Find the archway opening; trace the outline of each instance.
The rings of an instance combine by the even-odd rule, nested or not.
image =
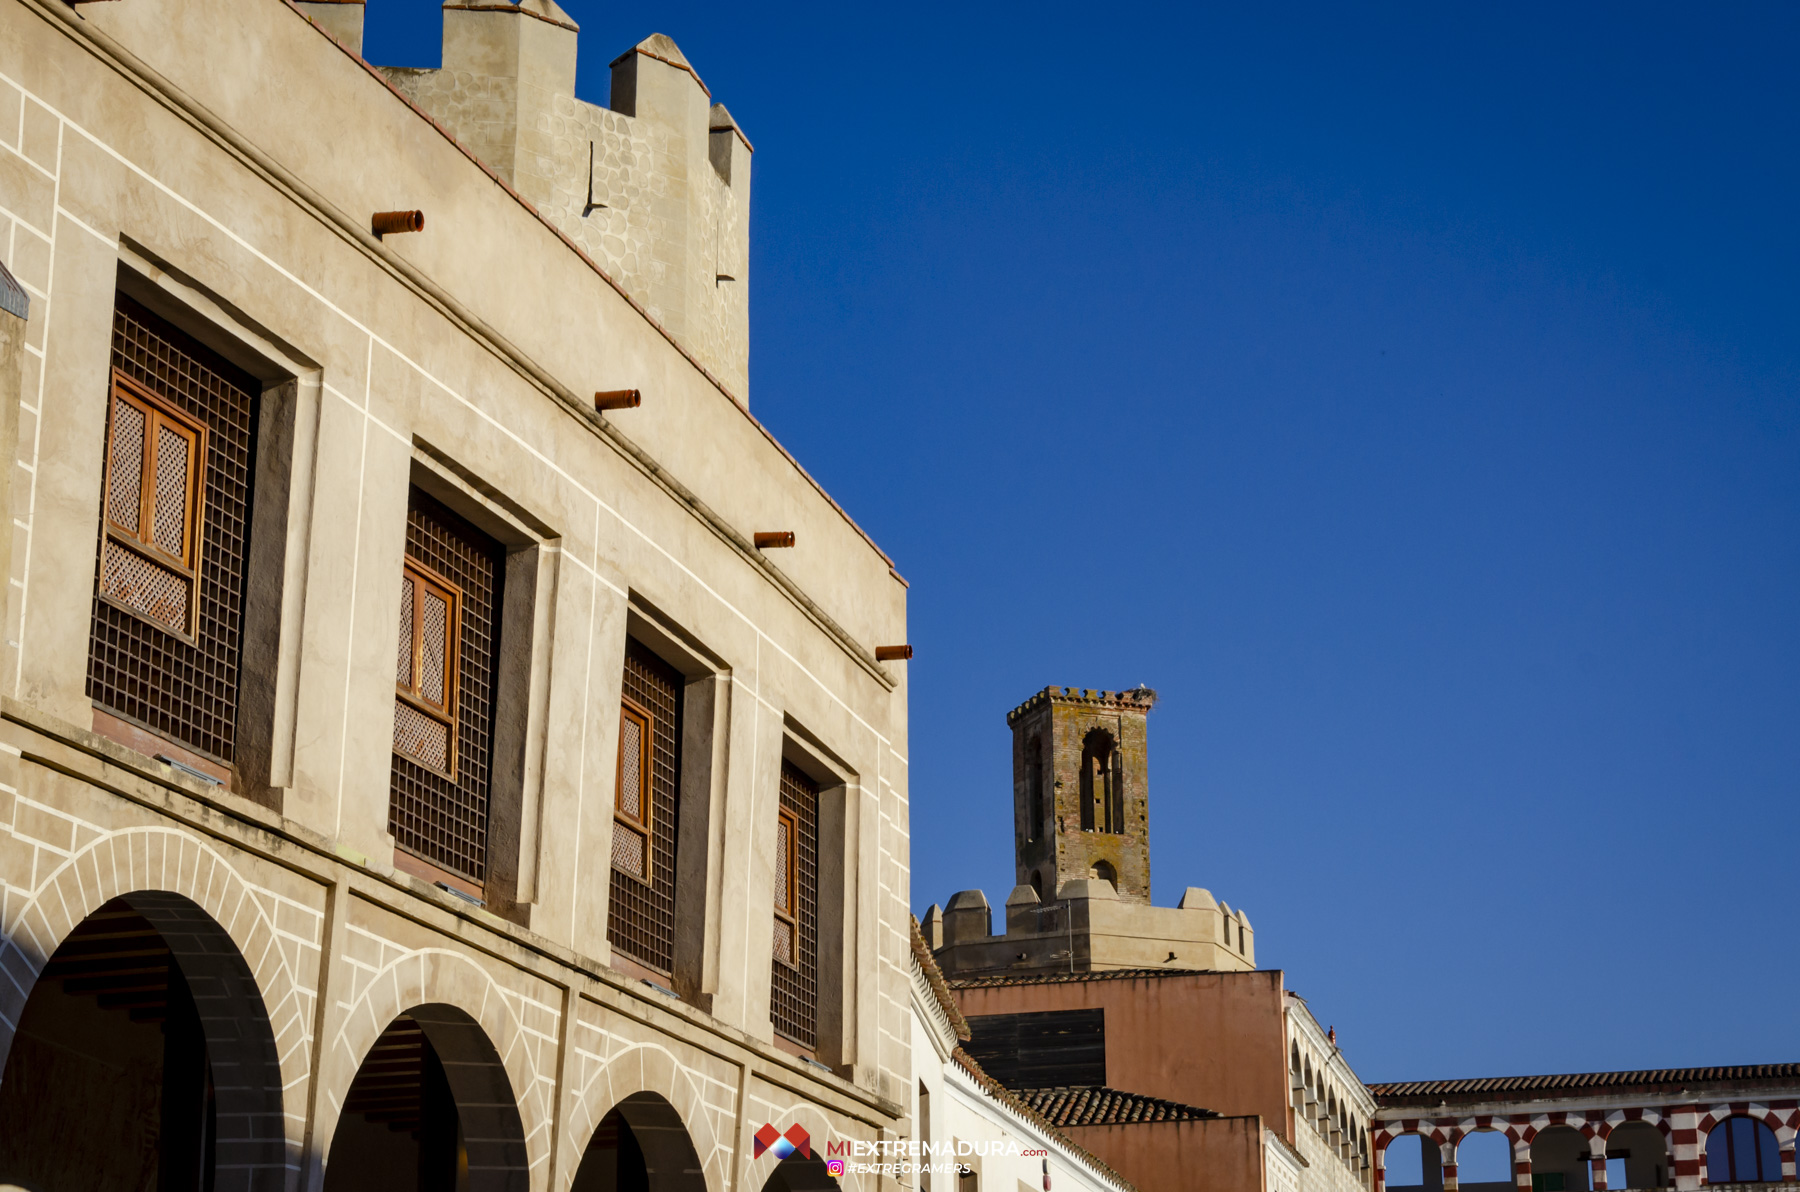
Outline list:
[[[604,1116],[589,1140],[570,1192],[705,1192],[705,1182],[700,1160],[684,1124],[675,1108],[662,1097],[646,1090],[628,1096]]]
[[[529,1183],[523,1130],[509,1079],[492,1043],[475,1020],[452,1006],[434,1004],[415,1007],[394,1019],[372,1045],[348,1090],[327,1157],[324,1191],[332,1192],[525,1192]]]
[[[1111,734],[1102,729],[1093,729],[1084,737],[1079,786],[1081,821],[1084,830],[1117,834],[1124,832],[1123,804],[1116,743]]]
[[[816,1155],[809,1159],[796,1154],[782,1160],[771,1172],[762,1187],[762,1192],[838,1192],[840,1185],[828,1172],[825,1161]]]
[[[78,1187],[214,1188],[220,1148],[229,1148],[242,1186],[279,1188],[286,1167],[280,1071],[261,993],[227,932],[191,900],[165,892],[138,892],[108,901],[74,928],[40,970],[10,1042],[0,1083],[0,1184],[33,1188]]]
[[[1118,884],[1118,876],[1115,868],[1109,861],[1099,860],[1093,867],[1094,875],[1097,879],[1104,880],[1116,888]]]
[[[1587,1192],[1589,1185],[1589,1163],[1591,1152],[1588,1140],[1578,1129],[1565,1125],[1555,1125],[1537,1133],[1530,1146],[1533,1192]]]
[[[1734,1115],[1718,1123],[1708,1134],[1706,1144],[1707,1179],[1709,1184],[1778,1182],[1782,1179],[1779,1149],[1774,1133],[1765,1123],[1746,1116]]]
[[[1457,1147],[1458,1187],[1465,1192],[1508,1192],[1514,1185],[1511,1141],[1504,1133],[1493,1130],[1477,1130],[1463,1137]]]
[[[1624,1189],[1652,1189],[1666,1187],[1670,1183],[1667,1143],[1661,1131],[1654,1125],[1641,1121],[1628,1121],[1614,1128],[1607,1138],[1608,1186],[1614,1192]]]
[[[1391,1140],[1384,1152],[1384,1185],[1388,1188],[1410,1189],[1414,1192],[1442,1192],[1442,1169],[1439,1148],[1419,1134],[1408,1133]]]

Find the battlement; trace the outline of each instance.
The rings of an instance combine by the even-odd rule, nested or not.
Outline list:
[[[1157,692],[1145,686],[1118,692],[1052,685],[1035,694],[1008,713],[1007,722],[1009,727],[1013,727],[1019,718],[1037,708],[1051,703],[1080,705],[1095,708],[1116,708],[1145,713],[1153,707],[1157,699]]]
[[[982,890],[958,891],[944,910],[932,905],[920,929],[947,977],[958,979],[981,976],[1121,970],[1159,970],[1248,971],[1255,967],[1254,930],[1243,910],[1231,908],[1204,889],[1188,888],[1176,908],[1158,907],[1121,900],[1109,881],[1078,879],[1063,884],[1054,901],[1042,900],[1031,885],[1018,885],[1006,900],[1004,933],[993,935],[990,907]]]
[[[393,86],[424,110],[589,256],[741,404],[748,405],[748,233],[751,144],[731,115],[712,94],[671,38],[655,33],[612,60],[609,106],[603,108],[574,97],[579,27],[553,0],[476,0],[443,4],[442,65],[435,69],[377,67]],[[299,7],[347,47],[361,53],[363,4],[358,0],[301,0]]]

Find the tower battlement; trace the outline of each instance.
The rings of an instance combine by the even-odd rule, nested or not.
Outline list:
[[[751,145],[727,109],[718,102],[671,38],[654,33],[612,61],[609,107],[575,98],[578,26],[553,0],[453,0],[443,5],[442,66],[435,69],[377,67],[393,86],[428,114],[589,256],[739,403],[748,405],[748,260]],[[363,4],[358,0],[301,0],[299,7],[347,47],[361,53]]]

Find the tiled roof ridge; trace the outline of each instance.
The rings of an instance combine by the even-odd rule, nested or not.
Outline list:
[[[952,994],[940,967],[936,963],[923,936],[917,916],[910,916],[911,946],[914,958],[918,962],[935,997],[948,1019],[957,1039],[965,1043],[971,1039],[971,1031]]]
[[[1214,1111],[1170,1100],[1103,1086],[1058,1086],[1017,1091],[1019,1098],[1057,1125],[1063,1127],[1199,1120],[1221,1117]]]
[[[1546,1090],[1758,1079],[1800,1079],[1800,1063],[1770,1064],[1613,1071],[1372,1083],[1367,1086],[1375,1097],[1400,1097],[1433,1094]]]
[[[1157,692],[1145,686],[1118,691],[1086,689],[1053,685],[1040,690],[1007,714],[1007,722],[1010,727],[1019,716],[1042,703],[1051,702],[1084,704],[1097,707],[1126,707],[1148,711],[1157,701]]]
[[[1135,1186],[1122,1175],[1067,1136],[1057,1125],[1005,1086],[986,1073],[972,1056],[959,1046],[952,1053],[952,1059],[986,1094],[1018,1114],[1108,1178],[1126,1192],[1137,1192]]]
[[[1089,970],[1072,973],[1063,972],[1028,974],[1006,974],[948,980],[948,985],[953,990],[1016,985],[1049,984],[1098,980],[1209,975],[1218,970],[1154,968],[1145,967],[1107,970]]]

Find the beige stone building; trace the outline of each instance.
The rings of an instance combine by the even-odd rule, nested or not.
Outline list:
[[[667,38],[651,37],[615,61],[612,110],[573,99],[577,30],[548,0],[446,5],[443,71],[380,71],[359,57],[361,5],[272,0],[0,0],[0,257],[18,280],[0,324],[0,536],[10,566],[0,694],[0,1185],[194,1188],[746,1189],[824,1186],[823,1164],[764,1147],[766,1124],[823,1143],[903,1132],[911,1107],[906,676],[906,587],[887,558],[749,413],[746,387],[749,142]]]

